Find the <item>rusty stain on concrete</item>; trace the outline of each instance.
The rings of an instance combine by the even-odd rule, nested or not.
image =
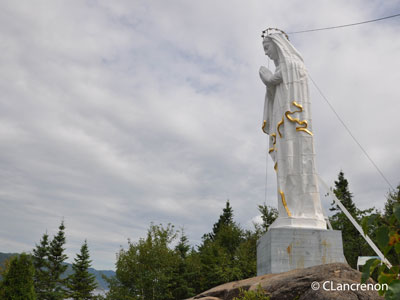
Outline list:
[[[323,264],[330,263],[330,261],[327,261],[327,252],[330,252],[331,244],[329,243],[324,239],[321,242],[321,244],[323,248],[323,253],[321,259],[322,257],[322,262]]]
[[[293,259],[292,250],[293,246],[292,243],[290,243],[286,250],[287,253],[289,257],[289,265],[292,265],[293,263]]]

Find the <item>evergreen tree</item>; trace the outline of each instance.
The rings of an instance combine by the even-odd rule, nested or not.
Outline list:
[[[48,260],[49,278],[49,285],[50,289],[49,296],[48,300],[60,300],[66,298],[65,284],[65,280],[60,277],[67,270],[67,266],[64,262],[69,257],[64,253],[65,249],[64,246],[66,242],[65,235],[65,228],[64,223],[62,220],[58,233],[54,237],[50,243],[49,248]]]
[[[1,289],[2,299],[7,300],[36,300],[36,294],[35,294],[33,278],[34,274],[34,269],[31,258],[27,254],[23,253],[22,254],[12,259],[9,268],[4,276],[3,280],[1,283]]]
[[[397,190],[391,191],[388,193],[387,200],[385,204],[384,211],[384,217],[387,221],[393,213],[393,208],[396,203],[400,203],[400,183],[397,187]]]
[[[261,224],[262,230],[263,232],[267,232],[269,227],[275,220],[278,216],[278,211],[276,208],[266,205],[266,203],[262,204],[264,205],[258,205],[258,209],[261,214],[261,217],[263,221],[262,226]]]
[[[217,242],[210,240],[203,240],[203,244],[199,248],[199,253],[201,272],[202,276],[199,280],[200,285],[199,289],[203,291],[218,285],[235,280],[238,280],[239,270],[235,267],[234,262],[231,255],[229,255],[228,251]]]
[[[352,199],[353,197],[352,193],[349,190],[348,181],[344,176],[344,174],[341,170],[338,176],[338,180],[334,182],[335,186],[334,193],[336,196],[346,208],[353,217],[354,218],[358,217],[357,216],[357,210],[355,205]],[[337,211],[342,214],[343,214],[340,209],[336,204],[335,206],[333,201],[332,204],[332,208],[329,209],[332,211]]]
[[[188,243],[188,239],[184,232],[184,230],[182,227],[180,239],[178,244],[176,245],[175,250],[182,259],[185,259],[189,253],[190,247]]]
[[[233,210],[228,200],[224,209],[218,220],[213,226],[213,232],[204,235],[202,243],[198,249],[201,266],[201,272],[202,276],[200,280],[202,290],[208,289],[216,285],[245,278],[248,274],[255,274],[256,259],[255,250],[255,242],[258,238],[253,234],[247,235],[238,224],[233,221]],[[245,264],[242,259],[248,259]]]
[[[256,250],[257,246],[257,240],[259,239],[259,235],[257,231],[253,232],[248,230],[244,233],[244,237],[242,241],[235,251],[234,257],[236,260],[236,266],[240,271],[240,278],[243,279],[252,277],[256,276],[257,270],[257,260],[256,262],[257,252]]]
[[[243,233],[242,229],[234,222],[233,217],[233,210],[230,204],[229,200],[227,200],[226,205],[221,214],[217,222],[213,226],[212,232],[207,234],[203,235],[203,245],[213,241],[223,248],[228,251],[229,254],[233,255],[233,254],[240,243],[242,241]]]
[[[342,235],[344,252],[345,257],[348,263],[351,267],[356,268],[358,256],[374,255],[372,251],[361,235],[351,222],[334,202],[332,202],[330,210],[336,212],[330,219],[331,224],[334,229],[342,231]],[[370,214],[373,208],[365,210],[359,210],[356,206],[352,199],[353,196],[349,189],[349,184],[342,171],[340,171],[337,182],[336,180],[334,192],[336,196],[346,208],[356,221],[359,223],[362,218],[368,214]]]
[[[201,258],[199,252],[193,247],[192,247],[185,260],[188,272],[188,286],[193,289],[193,294],[196,295],[204,291],[205,289],[203,288],[206,276],[202,272],[202,267]]]
[[[177,255],[177,263],[174,267],[173,272],[173,279],[171,282],[171,289],[174,299],[186,299],[191,297],[195,295],[194,290],[195,289],[191,286],[191,282],[196,280],[196,275],[194,271],[189,268],[187,257],[188,257],[190,248],[187,237],[184,232],[184,229],[182,228],[180,237],[179,242],[175,247],[175,251]]]
[[[80,252],[74,260],[75,261],[72,266],[74,273],[68,277],[69,298],[70,297],[75,300],[87,300],[94,299],[93,292],[97,286],[96,279],[94,275],[89,273],[88,269],[90,268],[91,262],[88,247],[86,239],[80,250]]]
[[[33,265],[35,269],[34,282],[35,289],[38,299],[49,299],[49,295],[51,291],[50,285],[49,284],[51,280],[50,279],[48,258],[49,252],[49,248],[48,235],[49,234],[45,233],[42,238],[39,245],[36,245],[36,247],[33,251]]]
[[[233,224],[233,210],[230,204],[229,200],[227,200],[225,208],[224,208],[222,213],[219,218],[219,219],[213,226],[213,232],[209,234],[207,236],[213,240],[223,226],[227,226]]]

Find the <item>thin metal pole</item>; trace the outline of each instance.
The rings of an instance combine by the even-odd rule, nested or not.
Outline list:
[[[351,222],[360,233],[361,235],[371,247],[379,257],[381,260],[389,269],[392,268],[392,264],[387,260],[383,254],[379,249],[369,237],[370,236],[366,235],[361,227],[357,222],[351,215],[345,207],[335,195],[331,190],[328,185],[324,182],[320,176],[318,176],[320,182],[333,198],[334,201]]]

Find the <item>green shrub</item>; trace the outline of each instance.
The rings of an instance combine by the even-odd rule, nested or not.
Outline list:
[[[266,295],[266,292],[262,289],[260,285],[259,285],[255,291],[248,291],[241,289],[240,290],[239,297],[236,297],[232,300],[270,300],[270,297]]]
[[[389,288],[379,290],[379,294],[385,296],[385,300],[395,300],[400,299],[400,265],[395,265],[389,268],[378,259],[369,259],[363,267],[363,272],[361,280],[364,284],[370,276],[371,276],[375,269],[378,269],[378,280],[379,284],[386,284]],[[397,257],[397,262],[400,257],[400,204],[396,202],[393,206],[393,213],[387,217],[387,220],[376,231],[378,245],[382,250],[384,256],[387,257],[388,253],[393,249]],[[364,232],[367,232],[367,228],[369,224],[375,221],[372,217],[366,218],[362,225],[363,225]]]

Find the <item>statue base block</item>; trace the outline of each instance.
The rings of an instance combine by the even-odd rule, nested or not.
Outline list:
[[[343,251],[343,247],[341,231],[306,228],[271,228],[257,241],[257,275],[286,272],[295,269],[299,269],[319,265],[337,262],[340,263],[346,263]]]

